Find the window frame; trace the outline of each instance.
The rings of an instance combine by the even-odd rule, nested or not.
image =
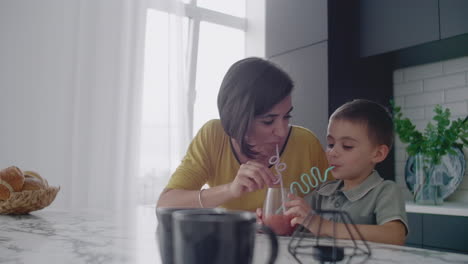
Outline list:
[[[200,31],[200,23],[203,21],[241,30],[246,32],[247,28],[247,22],[246,18],[239,17],[212,10],[200,7],[197,6],[197,0],[190,0],[190,4],[172,0],[147,0],[147,9],[153,9],[171,14],[181,13],[188,18],[188,32],[187,55],[186,61],[188,77],[189,104],[188,109],[191,116],[189,128],[193,137],[193,120],[196,89],[196,80],[198,56],[198,51]]]

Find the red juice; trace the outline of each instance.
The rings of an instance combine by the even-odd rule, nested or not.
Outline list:
[[[278,235],[291,235],[293,232],[295,227],[291,225],[291,221],[293,217],[292,215],[288,215],[274,214],[275,215],[270,215],[266,216],[263,220],[264,224],[269,227]]]

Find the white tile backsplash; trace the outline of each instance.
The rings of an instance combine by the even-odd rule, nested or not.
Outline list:
[[[468,57],[463,57],[461,58],[455,59],[442,62],[444,69],[444,73],[447,74],[458,72],[468,72]]]
[[[394,141],[394,143],[396,150],[403,148],[407,147],[406,146],[406,144],[401,142],[402,141],[398,138],[400,137],[396,137]]]
[[[396,151],[395,152],[395,161],[400,162],[405,162],[407,158],[407,155],[405,150],[404,149],[400,149]]]
[[[404,83],[396,84],[394,86],[394,95],[397,96],[407,95],[411,94],[415,94],[423,92],[423,81],[421,80],[417,81],[407,82]]]
[[[411,67],[404,69],[403,75],[405,80],[406,81],[421,80],[429,78],[431,78],[443,75],[443,67],[442,63],[435,63],[431,64],[427,64],[419,66]]]
[[[450,110],[451,114],[452,117],[461,116],[466,116],[468,111],[468,107],[467,106],[468,100],[465,101],[453,103],[449,103],[442,105],[444,108],[448,108]]]
[[[395,72],[394,70],[393,77],[393,83],[395,84],[402,83],[403,81],[403,71],[397,70]]]
[[[394,96],[394,101],[395,105],[400,106],[404,106],[405,104],[404,96]]]
[[[423,107],[427,105],[433,105],[440,104],[444,103],[444,92],[442,91],[438,91],[436,92],[427,92],[411,95],[406,96],[405,101],[405,107]]]
[[[461,88],[449,89],[445,91],[445,101],[448,102],[464,101],[468,100],[468,87],[465,87]]]
[[[428,91],[443,90],[448,88],[461,87],[465,86],[466,84],[466,78],[465,73],[459,73],[451,75],[436,77],[437,78],[428,79],[424,80],[424,91]]]
[[[463,102],[449,103],[443,104],[441,105],[444,109],[447,108],[450,110],[452,118],[457,119],[457,117],[461,117],[465,115],[468,112],[467,103],[466,101],[461,101]],[[435,116],[434,107],[435,106],[428,106],[426,107],[425,108],[425,119],[428,120],[433,120],[431,119]]]
[[[429,120],[412,120],[414,125],[415,125],[417,130],[422,131],[424,131],[427,126]]]
[[[403,162],[396,162],[395,167],[395,172],[398,176],[399,175],[403,176],[405,171],[405,164],[407,163]]]
[[[445,108],[449,108],[453,118],[464,117],[468,115],[468,57],[464,57],[430,64],[398,69],[393,73],[394,87],[394,101],[397,106],[401,106],[403,115],[411,120],[418,130],[423,131],[434,115],[433,109],[436,104],[439,104]],[[406,146],[396,135],[395,142],[395,176],[397,183],[405,189],[404,169],[408,155],[405,150]],[[465,168],[465,175],[464,179],[454,194],[446,200],[453,201],[468,202],[468,172]],[[468,159],[468,153],[465,148],[465,159]]]
[[[402,109],[402,114],[406,117],[411,118],[409,119],[416,120],[425,119],[425,109],[423,108],[406,108]]]

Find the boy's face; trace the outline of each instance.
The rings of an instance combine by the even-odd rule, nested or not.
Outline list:
[[[354,180],[365,179],[371,172],[374,168],[375,164],[383,160],[386,156],[386,152],[383,153],[381,148],[385,145],[377,146],[372,143],[369,139],[366,125],[352,122],[345,120],[336,120],[332,119],[329,123],[328,127],[327,142],[327,147],[326,151],[329,164],[336,167],[332,170],[334,178],[345,180]]]

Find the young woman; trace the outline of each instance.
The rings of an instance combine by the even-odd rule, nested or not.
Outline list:
[[[294,181],[300,182],[301,174],[310,173],[311,167],[317,167],[323,174],[327,167],[327,161],[323,150],[315,135],[310,131],[302,127],[289,125],[293,109],[291,97],[293,83],[288,74],[271,62],[260,58],[246,58],[233,64],[224,77],[218,96],[218,108],[221,120],[211,120],[204,125],[193,139],[184,158],[158,200],[158,207],[221,207],[232,209],[253,211],[262,207],[268,185],[272,186],[277,179],[276,170],[269,163],[270,157],[275,156],[278,148],[281,162],[287,164],[287,169],[281,172],[284,186],[288,187]],[[205,190],[200,188],[207,183],[211,187]]]

